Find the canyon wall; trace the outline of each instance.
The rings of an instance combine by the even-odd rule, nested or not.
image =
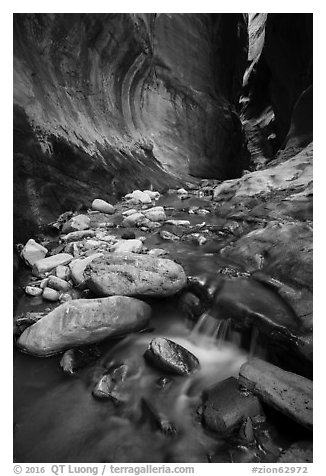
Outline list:
[[[14,187],[15,241],[23,239],[38,225],[50,220],[63,210],[87,208],[95,197],[112,200],[138,187],[164,189],[198,177],[227,179],[239,176],[249,159],[237,110],[247,58],[248,37],[246,14],[15,14],[14,19]]]

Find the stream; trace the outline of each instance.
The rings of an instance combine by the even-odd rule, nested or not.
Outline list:
[[[218,382],[232,376],[237,377],[241,366],[251,355],[265,357],[265,349],[259,344],[257,331],[253,329],[245,346],[241,334],[232,329],[228,320],[220,320],[208,310],[195,322],[190,320],[179,307],[176,297],[151,301],[152,313],[150,328],[138,333],[131,334],[122,339],[108,340],[98,344],[99,358],[71,376],[64,374],[59,364],[61,355],[44,358],[33,357],[14,349],[14,453],[16,461],[29,463],[64,462],[202,462],[221,461],[243,462],[259,460],[270,461],[270,452],[260,446],[259,457],[253,456],[253,450],[236,439],[220,437],[206,430],[201,421],[201,399],[203,391]],[[156,233],[148,234],[145,244],[149,248],[162,247],[170,253],[171,258],[181,262],[189,276],[213,276],[218,265],[231,265],[218,256],[216,250],[223,245],[223,237],[196,247],[192,243],[163,241]],[[175,376],[151,366],[144,358],[144,353],[150,341],[158,336],[170,339],[186,348],[198,358],[201,368],[189,376]],[[103,369],[109,369],[125,363],[128,369],[128,375],[122,386],[120,403],[96,400],[91,393],[97,380],[103,373]],[[160,198],[157,204],[171,210],[169,218],[190,220],[194,224],[203,223],[217,225],[224,221],[212,213],[204,217],[187,213],[182,208],[197,205],[207,207],[210,202],[202,198],[192,198],[185,203],[174,196]],[[55,306],[36,297],[21,296],[15,314],[33,310],[38,312]],[[262,432],[269,435],[271,446],[278,447],[291,441],[291,436],[282,434],[270,423]],[[28,281],[31,275],[25,268],[21,275],[21,283]],[[156,414],[160,414],[166,424],[166,431],[162,431],[162,421],[158,424]],[[118,228],[113,231],[118,235],[125,231]],[[137,236],[145,234],[137,230]]]

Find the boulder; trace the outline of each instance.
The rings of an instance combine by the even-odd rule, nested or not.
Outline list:
[[[87,281],[87,286],[98,296],[124,295],[133,296],[145,296],[162,297],[174,295],[186,285],[187,278],[183,269],[180,265],[170,260],[132,253],[107,253],[102,257],[94,259],[85,269],[84,276]]]
[[[236,378],[231,377],[216,384],[204,393],[204,397],[205,401],[204,406],[203,417],[205,425],[211,430],[221,433],[228,433],[243,422],[243,420],[261,414],[262,410],[258,398],[249,392],[241,392]]]
[[[101,253],[97,253],[85,258],[83,258],[77,259],[71,262],[69,266],[70,268],[71,273],[71,277],[75,285],[79,286],[86,281],[83,274],[85,269],[89,263],[90,263],[95,259],[100,257],[104,255]]]
[[[196,356],[180,345],[168,339],[160,337],[156,337],[150,342],[149,346],[144,355],[146,359],[162,370],[183,376],[190,374],[200,366],[199,362]]]
[[[137,239],[130,239],[126,240],[122,239],[124,240],[120,240],[111,247],[110,251],[113,252],[121,253],[128,252],[138,253],[142,250],[143,246],[143,242]]]
[[[145,218],[143,214],[139,212],[137,212],[129,215],[125,218],[124,219],[121,224],[122,227],[133,227],[135,226],[141,221]]]
[[[146,204],[151,204],[152,202],[152,200],[148,194],[139,190],[136,190],[131,193],[124,196],[130,203],[135,203],[135,204],[139,203]]]
[[[88,229],[90,225],[90,218],[86,215],[78,215],[73,217],[64,224],[62,228],[62,233],[68,233],[76,231],[80,231]]]
[[[311,380],[291,372],[288,372],[276,366],[257,358],[253,358],[246,363],[240,368],[239,377],[239,383],[254,393],[267,404],[284,414],[312,432],[313,424],[313,385]]]
[[[29,353],[40,356],[47,356],[74,347],[101,341],[106,338],[118,336],[144,328],[148,323],[152,311],[148,304],[133,298],[122,296],[115,296],[102,299],[81,299],[69,301],[60,305],[33,325],[27,328],[17,341],[18,347]]]
[[[68,291],[71,287],[71,286],[67,281],[57,277],[58,276],[50,276],[47,284],[48,287],[58,291],[64,292]]]
[[[154,222],[160,222],[166,220],[166,215],[163,207],[161,206],[156,206],[158,207],[153,207],[147,210],[143,211],[144,216]]]
[[[29,266],[33,267],[34,264],[38,261],[42,259],[46,256],[48,252],[47,248],[46,248],[38,243],[33,239],[29,239],[27,243],[25,245],[21,253],[21,255],[24,260]]]
[[[62,253],[55,255],[39,260],[35,263],[33,267],[33,271],[32,271],[35,276],[41,276],[45,273],[52,271],[55,268],[60,265],[65,265],[69,263],[73,258],[74,257],[70,254],[66,253]]]
[[[107,214],[113,214],[115,213],[115,209],[112,205],[105,201],[101,199],[95,199],[92,203],[91,207],[93,208],[91,209]]]

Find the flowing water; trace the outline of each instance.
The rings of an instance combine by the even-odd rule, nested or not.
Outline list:
[[[32,357],[14,350],[14,410],[15,432],[14,453],[17,462],[208,462],[210,454],[215,454],[224,441],[204,430],[199,413],[202,392],[210,386],[231,376],[237,377],[240,367],[250,355],[262,350],[257,347],[257,332],[253,329],[250,344],[244,351],[241,335],[230,328],[230,322],[208,312],[203,314],[196,324],[191,324],[178,309],[174,299],[153,302],[152,331],[130,335],[119,341],[108,341],[100,344],[101,357],[95,364],[90,364],[72,377],[65,375],[59,365],[61,355],[44,359]],[[157,336],[167,337],[185,347],[200,360],[200,369],[189,377],[172,376],[157,369],[146,362],[143,355],[150,341]],[[182,242],[176,245],[168,242],[163,245],[177,258],[182,255],[186,268],[191,269],[193,273],[213,274],[221,258],[202,249]],[[128,375],[121,388],[121,403],[117,405],[111,401],[97,401],[91,394],[97,379],[107,370],[124,362],[128,368]],[[153,421],[153,414],[159,414],[176,429],[176,434],[164,434]],[[19,306],[19,312],[31,310],[31,300],[23,296]],[[156,236],[150,236],[147,246],[156,248]],[[35,298],[34,310],[40,310],[46,306]],[[190,218],[179,214],[176,218]],[[147,412],[148,404],[152,410]]]

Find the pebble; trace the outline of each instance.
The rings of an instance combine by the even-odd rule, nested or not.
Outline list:
[[[115,209],[112,205],[105,201],[101,199],[95,199],[92,203],[92,209],[103,213],[109,214],[113,214],[115,213]]]
[[[69,283],[67,281],[60,278],[56,276],[50,276],[48,280],[48,282],[47,286],[58,291],[64,291],[62,292],[68,291],[71,287]]]
[[[56,301],[58,301],[60,296],[58,291],[55,290],[49,287],[46,287],[43,292],[42,297],[47,300],[55,302]]]
[[[43,291],[41,288],[32,286],[26,286],[25,289],[25,293],[31,296],[38,296],[42,295]]]
[[[160,233],[161,238],[165,240],[174,241],[178,241],[181,239],[176,235],[174,234],[164,230],[161,230]]]
[[[189,220],[175,220],[171,219],[169,220],[168,220],[164,223],[166,224],[178,226],[190,226],[191,224]]]
[[[60,265],[56,267],[55,272],[57,277],[64,280],[68,281],[69,280],[71,276],[71,272],[69,266],[66,266]]]

